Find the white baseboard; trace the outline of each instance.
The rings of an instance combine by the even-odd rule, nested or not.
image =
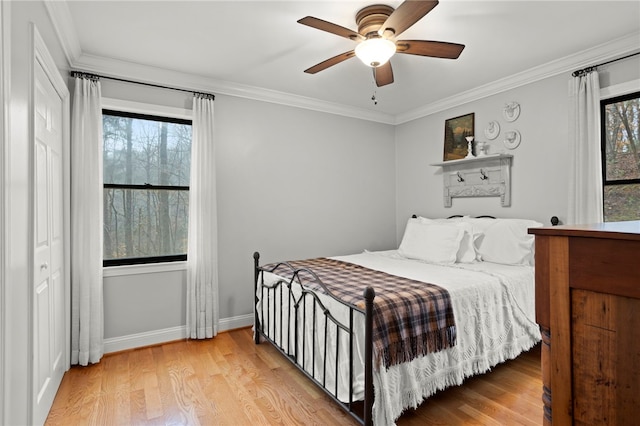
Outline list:
[[[254,313],[233,317],[221,319],[219,321],[219,331],[226,331],[249,326],[253,325],[254,319]]]
[[[105,339],[104,342],[104,354],[115,352],[163,343],[187,338],[187,333],[186,326],[180,326],[163,329],[123,336]],[[219,332],[245,327],[252,325],[254,318],[254,314],[248,314],[239,316],[221,319],[219,321]]]

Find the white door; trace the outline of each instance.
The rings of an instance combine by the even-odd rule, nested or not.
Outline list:
[[[64,212],[64,155],[63,142],[65,138],[63,112],[65,104],[41,64],[36,59],[34,73],[34,177],[34,224],[33,319],[33,424],[39,425],[44,423],[67,366],[66,361],[66,316],[65,263]]]

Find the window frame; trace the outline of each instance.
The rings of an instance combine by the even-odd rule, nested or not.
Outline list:
[[[602,180],[603,202],[602,207],[603,213],[606,217],[606,206],[604,200],[605,191],[608,186],[629,185],[640,185],[640,178],[624,179],[617,179],[611,180],[607,179],[607,163],[606,140],[607,131],[606,130],[607,125],[606,120],[606,107],[611,104],[631,99],[640,99],[640,90],[638,90],[636,85],[626,85],[620,85],[620,89],[615,87],[610,89],[605,92],[601,90],[600,103],[600,137]],[[633,87],[633,90],[624,90],[623,88]]]
[[[184,124],[193,125],[192,115],[190,110],[159,106],[153,105],[107,98],[102,98],[102,115],[109,115],[130,118],[135,118],[179,124]],[[103,259],[103,268],[124,267],[130,267],[136,265],[145,265],[183,263],[187,260],[188,253],[170,255],[126,258],[110,259]],[[116,184],[103,182],[103,189],[129,189],[144,190],[148,189],[153,190],[174,190],[189,191],[190,186],[182,186],[143,184]]]

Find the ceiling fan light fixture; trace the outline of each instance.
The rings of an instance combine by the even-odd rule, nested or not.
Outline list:
[[[372,67],[378,67],[385,64],[393,56],[396,51],[396,45],[391,40],[380,37],[371,37],[361,42],[356,46],[355,51],[356,56],[366,65]]]

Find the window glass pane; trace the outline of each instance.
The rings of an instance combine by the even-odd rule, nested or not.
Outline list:
[[[185,190],[157,190],[104,188],[104,259],[115,259],[141,257],[174,255],[187,253],[188,213],[189,192]]]
[[[640,97],[636,97],[606,104],[604,108],[604,150],[606,159],[605,166],[605,177],[607,181],[634,179],[640,179]]]
[[[640,220],[640,184],[626,184],[622,185],[609,185],[604,187],[604,217],[607,222],[617,221]]]
[[[140,185],[147,184],[168,186],[188,186],[190,169],[191,125],[146,119],[103,114],[103,135],[104,145],[103,150],[104,184],[129,184]]]

